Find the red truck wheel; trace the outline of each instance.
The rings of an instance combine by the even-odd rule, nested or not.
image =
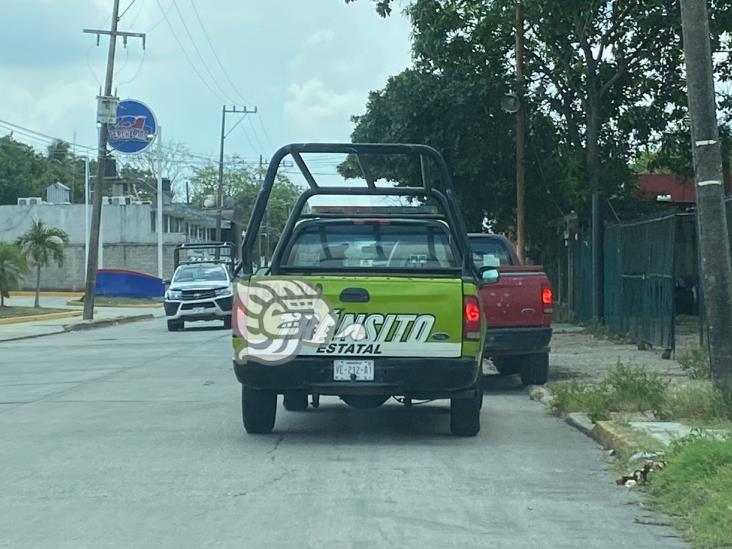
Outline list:
[[[525,355],[520,372],[521,381],[525,385],[543,385],[548,381],[549,357],[548,353],[540,353],[538,354]]]

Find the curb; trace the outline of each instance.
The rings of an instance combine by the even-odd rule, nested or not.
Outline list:
[[[566,423],[597,442],[604,448],[610,450],[622,451],[631,449],[641,445],[632,428],[620,426],[612,421],[599,421],[594,424],[587,414],[580,412],[573,412],[563,418]],[[548,407],[553,399],[551,392],[547,387],[533,385],[525,387],[530,399],[541,403]]]
[[[68,311],[66,312],[51,313],[5,318],[0,320],[0,325],[6,325],[30,322],[34,321],[53,320],[81,316],[81,311]]]
[[[629,426],[620,425],[611,421],[598,421],[588,435],[606,449],[612,449],[618,452],[626,452],[644,446],[643,442],[639,439],[639,435]]]
[[[131,304],[119,304],[115,305],[103,304],[99,304],[95,301],[94,307],[97,308],[163,308],[163,302],[157,303]],[[76,300],[71,300],[66,302],[66,305],[73,306],[83,306],[83,302]]]
[[[588,436],[592,437],[592,432],[596,425],[592,421],[587,414],[580,412],[575,412],[568,414],[565,418],[566,423]]]
[[[87,321],[83,321],[79,323],[64,325],[53,331],[36,334],[32,334],[4,339],[0,339],[0,344],[10,342],[31,339],[48,336],[63,334],[65,333],[100,328],[156,318],[153,314],[142,314],[140,315],[124,316],[105,319]],[[77,316],[82,314],[78,312]]]
[[[124,316],[103,319],[84,321],[73,324],[64,325],[64,332],[70,332],[79,331],[130,323],[138,321],[147,320],[155,318],[153,314],[142,314],[138,315]]]
[[[42,297],[44,296],[51,297],[67,297],[71,298],[76,297],[80,297],[84,295],[84,291],[41,291],[39,295]],[[35,296],[35,291],[14,291],[10,292],[10,296],[23,297],[31,297]]]

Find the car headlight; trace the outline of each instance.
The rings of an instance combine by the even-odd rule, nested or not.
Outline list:
[[[214,291],[217,296],[231,295],[231,288],[221,288]]]
[[[182,291],[180,290],[168,290],[167,295],[167,299],[180,299],[182,296]]]

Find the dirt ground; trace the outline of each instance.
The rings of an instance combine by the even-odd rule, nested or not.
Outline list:
[[[550,382],[564,381],[573,379],[590,382],[604,378],[610,369],[620,361],[624,366],[640,367],[667,377],[673,382],[683,382],[688,380],[688,376],[683,372],[675,359],[662,359],[662,349],[639,350],[636,345],[616,342],[594,337],[583,328],[569,324],[554,324],[554,333],[551,344],[550,363]],[[685,335],[684,346],[691,348],[693,344],[693,335]],[[675,357],[679,358],[685,351],[678,351]]]

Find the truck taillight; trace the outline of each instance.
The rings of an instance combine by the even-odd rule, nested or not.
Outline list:
[[[553,296],[551,288],[548,286],[542,286],[541,298],[543,309],[544,314],[551,314],[553,311]]]
[[[464,296],[463,335],[464,340],[479,340],[481,336],[481,315],[480,304],[478,298],[474,296]]]

